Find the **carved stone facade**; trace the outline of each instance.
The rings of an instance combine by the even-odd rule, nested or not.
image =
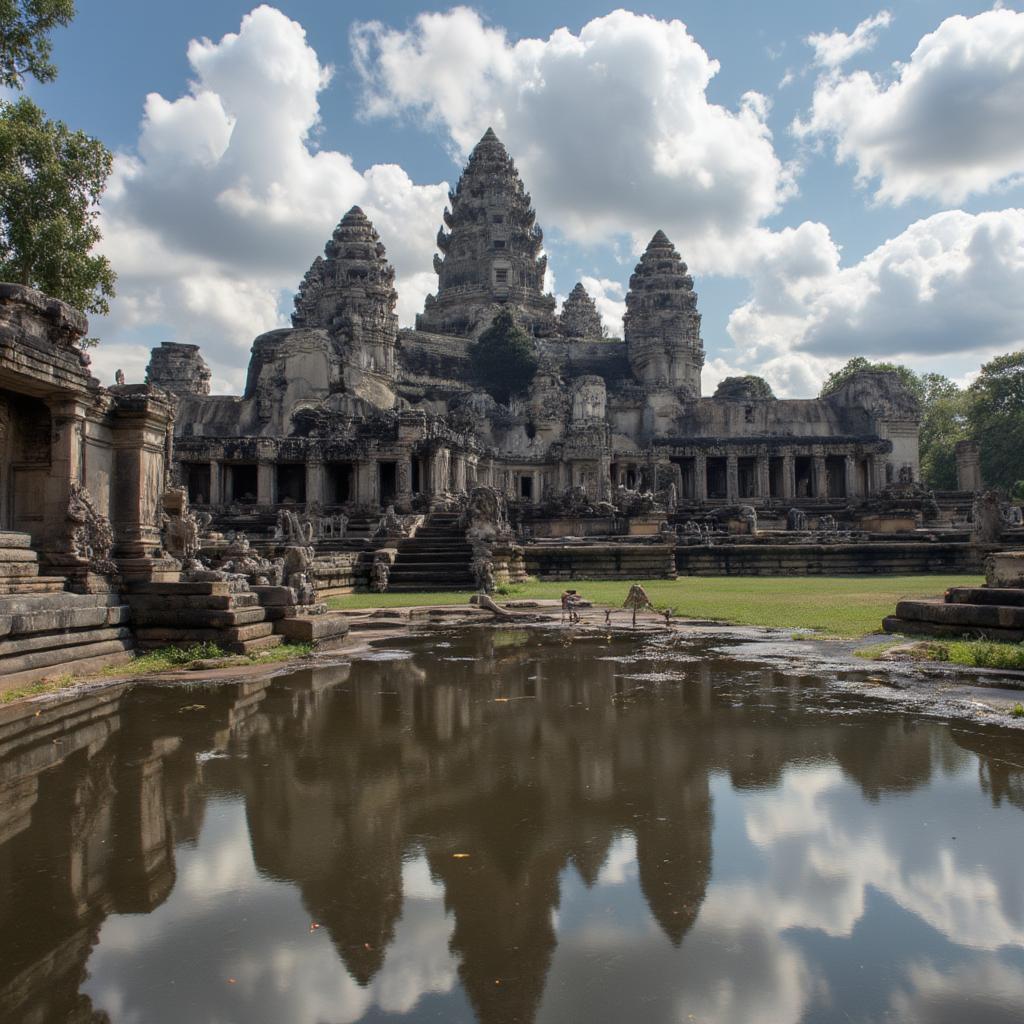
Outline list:
[[[146,372],[146,382],[159,387],[176,395],[206,395],[210,393],[211,372],[196,345],[167,342],[152,350],[150,362]],[[123,384],[124,380],[119,378],[118,383]]]
[[[894,375],[863,371],[825,399],[779,400],[744,386],[701,398],[703,351],[696,291],[686,265],[663,231],[655,233],[629,282],[624,340],[603,338],[595,306],[579,285],[556,317],[553,298],[543,292],[545,264],[532,205],[510,156],[491,130],[477,145],[445,211],[435,263],[439,283],[412,331],[396,328],[394,276],[380,238],[361,209],[349,211],[299,287],[292,327],[256,338],[243,396],[182,395],[175,448],[177,482],[219,521],[273,522],[280,507],[326,515],[366,516],[372,527],[389,505],[399,514],[451,508],[478,486],[493,488],[518,506],[562,508],[565,495],[577,495],[592,508],[611,501],[618,488],[660,495],[682,516],[725,504],[779,509],[832,502],[857,506],[877,499],[887,486],[918,479],[918,407]],[[517,322],[531,333],[539,366],[526,393],[503,405],[473,382],[469,349],[499,308],[510,308]]]

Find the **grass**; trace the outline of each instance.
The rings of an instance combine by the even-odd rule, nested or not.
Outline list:
[[[60,676],[43,679],[23,687],[7,690],[0,692],[0,704],[5,704],[59,690],[71,684],[74,680],[70,674],[65,674]]]
[[[858,637],[879,631],[883,617],[892,614],[898,600],[940,596],[949,586],[979,586],[980,577],[919,575],[915,576],[812,577],[683,577],[676,580],[639,580],[657,609],[672,608],[677,616],[742,624],[793,629],[813,629],[832,636]],[[595,581],[543,582],[534,580],[509,588],[506,597],[525,598],[557,598],[566,587],[573,587],[585,598],[597,604],[621,607],[632,581]],[[414,593],[354,594],[331,598],[328,602],[332,609],[370,609],[434,604],[447,605],[467,603],[470,591],[435,593]]]
[[[928,640],[910,644],[903,640],[894,640],[866,647],[857,652],[858,656],[872,660],[878,659],[895,646],[906,646],[905,655],[908,660],[946,663],[970,667],[991,668],[1024,671],[1024,644],[965,639],[961,640]]]

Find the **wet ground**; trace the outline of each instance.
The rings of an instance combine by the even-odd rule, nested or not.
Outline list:
[[[523,625],[440,629],[373,642],[342,663],[316,665],[274,677],[255,672],[221,680],[108,686],[0,710],[0,1022],[54,1022],[529,1022],[1018,1022],[1024,1018],[1024,730],[1006,727],[1005,705],[1020,692],[974,688],[975,676],[855,663],[850,646],[726,629],[629,634]]]

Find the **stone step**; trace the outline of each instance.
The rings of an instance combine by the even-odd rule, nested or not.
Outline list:
[[[965,604],[1016,606],[1024,606],[1024,588],[994,588],[985,587],[965,588],[952,588],[947,592],[946,599],[948,603]]]
[[[75,660],[123,652],[131,649],[132,643],[130,636],[124,638],[96,640],[95,635],[103,636],[106,631],[98,630],[94,634],[87,631],[78,634],[78,644],[37,651],[29,651],[0,660],[0,678],[6,687],[10,681],[8,676],[20,673],[45,669],[54,669],[61,670],[64,663]]]
[[[940,601],[905,600],[897,603],[895,614],[898,618],[915,621],[926,621],[948,626],[958,627],[964,630],[990,628],[1024,630],[1024,606],[1012,606],[947,603]]]
[[[0,641],[0,670],[11,659],[21,655],[38,651],[55,650],[68,647],[79,646],[85,642],[98,642],[114,640],[131,640],[131,631],[126,625],[106,628],[50,633],[24,637],[17,640]]]
[[[1016,643],[1024,641],[1024,629],[1008,629],[989,627],[967,627],[960,625],[921,620],[907,619],[896,616],[887,616],[881,625],[886,632],[913,635],[929,636],[939,638],[981,638],[1003,642]]]
[[[454,566],[441,564],[437,565],[403,566],[396,564],[391,570],[390,579],[405,578],[435,578],[440,581],[456,578],[472,578],[472,574],[465,565]]]
[[[146,612],[163,610],[169,613],[180,610],[190,611],[209,610],[238,611],[259,607],[258,595],[251,593],[239,593],[224,595],[175,595],[129,594],[128,600],[133,610],[140,612]]]
[[[434,564],[467,565],[471,560],[471,555],[467,553],[463,555],[450,555],[444,552],[400,552],[395,564],[415,565],[420,564]]]
[[[407,581],[400,580],[394,583],[389,582],[388,593],[440,592],[471,592],[476,589],[474,581],[470,579],[464,580],[458,580],[438,581],[435,577],[429,580],[417,581]]]
[[[38,555],[34,550],[24,547],[6,547],[0,546],[0,563],[38,563]]]
[[[34,561],[14,561],[0,562],[0,578],[15,579],[19,579],[29,577],[36,577],[39,573],[39,567],[38,562]]]
[[[0,579],[0,597],[11,595],[47,594],[58,593],[64,590],[66,581],[64,577],[35,576],[10,579]]]
[[[0,637],[14,637],[42,633],[103,627],[122,624],[128,621],[130,614],[129,606],[103,604],[83,607],[44,609],[6,616],[0,614]]]
[[[136,607],[132,608],[132,620],[136,627],[151,627],[170,626],[176,628],[200,628],[220,630],[231,627],[248,625],[266,621],[266,610],[258,606],[253,608],[245,608],[237,610],[198,609],[154,610],[141,610]]]
[[[0,549],[23,549],[31,547],[31,535],[27,533],[14,532],[8,531],[0,531]]]
[[[279,620],[274,626],[275,632],[291,643],[318,643],[342,638],[349,630],[349,622],[344,616],[325,614],[313,616],[301,616]]]
[[[21,594],[0,596],[0,616],[49,610],[107,606],[120,603],[120,597],[112,594],[82,594],[62,591],[56,594]]]
[[[164,595],[168,596],[181,595],[218,596],[241,592],[248,592],[244,585],[226,581],[216,581],[212,582],[168,582],[134,583],[128,587],[128,594],[133,595]]]
[[[107,644],[86,644],[76,647],[63,649],[66,660],[61,661],[58,665],[49,667],[38,667],[17,672],[6,672],[0,667],[0,691],[16,689],[49,677],[62,675],[81,676],[90,675],[111,667],[129,663],[133,657],[131,645],[125,646],[113,641],[110,650],[98,650]]]
[[[161,641],[166,644],[213,642],[222,645],[242,642],[267,636],[273,633],[274,623],[267,621],[257,623],[218,629],[195,627],[149,626],[136,628],[136,636],[140,644],[144,643],[159,646]]]

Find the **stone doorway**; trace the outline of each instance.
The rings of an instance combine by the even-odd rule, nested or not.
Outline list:
[[[256,463],[236,463],[225,466],[226,499],[227,503],[246,504],[256,504],[258,492],[258,469]]]
[[[397,462],[379,462],[379,502],[381,506],[387,506],[394,503],[397,493]]]
[[[211,497],[211,464],[207,462],[201,463],[186,463],[184,469],[185,483],[190,504],[199,505],[210,503]]]
[[[737,461],[738,489],[738,497],[742,499],[752,498],[757,495],[757,465],[756,458],[750,457],[740,457]]]
[[[330,505],[341,505],[353,499],[353,487],[354,469],[351,462],[339,462],[325,464],[325,502]]]
[[[783,457],[771,457],[769,463],[769,490],[771,499],[779,499],[784,497],[785,493],[785,463]]]
[[[794,459],[795,477],[795,498],[809,498],[813,496],[813,459],[808,456],[799,456]]]
[[[707,459],[707,495],[709,499],[726,499],[728,494],[727,473],[727,459],[723,457],[713,457]]]
[[[277,465],[276,474],[276,494],[278,503],[291,503],[304,504],[306,500],[306,468],[304,464],[292,463],[286,463]]]
[[[677,467],[680,475],[680,487],[679,498],[687,500],[693,500],[697,497],[696,488],[695,459],[691,457],[671,458],[672,464]]]
[[[39,399],[0,390],[0,529],[29,533],[38,540],[44,527],[44,511],[46,500],[46,482],[50,472],[52,423],[49,408]]]
[[[826,462],[827,496],[831,499],[841,499],[847,497],[846,478],[846,469],[845,456],[828,456]]]

